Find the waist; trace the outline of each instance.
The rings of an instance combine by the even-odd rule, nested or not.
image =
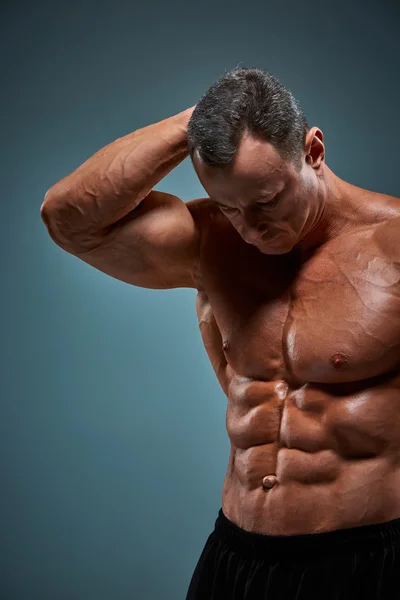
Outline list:
[[[256,532],[250,532],[240,527],[229,519],[221,507],[215,525],[214,534],[221,542],[243,554],[265,558],[269,555],[273,556],[284,555],[304,558],[307,555],[340,554],[362,550],[383,548],[400,544],[400,518],[380,523],[341,529],[332,531],[293,535],[275,535]]]
[[[337,477],[333,479],[294,477],[292,470],[289,477],[284,470],[278,468],[274,473],[265,473],[266,477],[256,486],[250,485],[235,473],[235,469],[228,469],[223,488],[223,498],[222,507],[226,517],[247,531],[275,535],[297,535],[324,532],[391,521],[400,517],[400,469],[394,467],[384,460],[379,461],[373,459],[343,466]]]

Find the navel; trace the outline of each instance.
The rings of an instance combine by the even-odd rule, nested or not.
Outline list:
[[[342,353],[335,353],[331,358],[330,360],[334,367],[339,368],[344,364],[348,362],[349,358],[348,356]]]
[[[263,486],[268,489],[270,489],[274,487],[278,482],[278,480],[276,476],[274,475],[268,475],[263,478]]]

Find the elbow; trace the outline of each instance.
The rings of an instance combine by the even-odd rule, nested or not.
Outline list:
[[[68,196],[60,194],[61,193],[52,187],[46,194],[43,202],[40,208],[40,216],[45,225],[50,238],[60,247],[64,250],[72,254],[84,253],[93,247],[93,239],[97,243],[97,239],[103,240],[103,235],[98,234],[96,230],[92,235],[90,227],[86,224],[82,218],[82,209],[72,201]]]
[[[48,215],[55,207],[58,204],[61,197],[61,192],[58,184],[57,184],[48,189],[44,197],[43,202],[40,208],[40,214],[42,218],[45,213]]]
[[[65,248],[65,245],[68,241],[62,232],[62,228],[60,228],[60,218],[59,214],[60,202],[60,197],[54,190],[54,188],[50,188],[46,193],[42,204],[40,208],[40,215],[50,237],[58,246]]]
[[[52,215],[51,210],[45,200],[41,206],[40,211],[40,215],[50,237],[58,246],[62,247],[62,242],[61,244],[60,236],[56,234],[56,228],[54,225],[54,215]]]
[[[54,215],[54,212],[57,201],[56,196],[54,192],[54,188],[50,188],[45,194],[43,202],[40,207],[40,215],[42,220],[46,226],[49,231],[49,227],[50,228],[52,220],[52,215]]]

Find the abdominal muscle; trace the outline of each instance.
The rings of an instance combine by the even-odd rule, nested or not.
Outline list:
[[[231,444],[231,450],[222,493],[222,509],[227,518],[247,531],[275,535],[294,535],[322,532],[388,521],[400,517],[400,472],[398,444],[398,425],[394,413],[389,420],[390,389],[377,391],[371,390],[346,396],[334,396],[306,384],[301,389],[291,390],[284,381],[261,382],[234,376],[229,385],[226,425]]]

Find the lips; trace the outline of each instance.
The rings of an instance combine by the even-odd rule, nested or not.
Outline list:
[[[272,244],[276,241],[281,237],[281,234],[279,234],[271,238],[270,236],[269,238],[269,234],[264,234],[260,239],[263,243]]]
[[[253,241],[249,241],[243,238],[245,242],[251,245],[257,246],[262,245],[274,245],[277,240],[282,237],[282,236],[281,232],[273,237],[272,238],[270,232],[261,235],[257,240]]]

